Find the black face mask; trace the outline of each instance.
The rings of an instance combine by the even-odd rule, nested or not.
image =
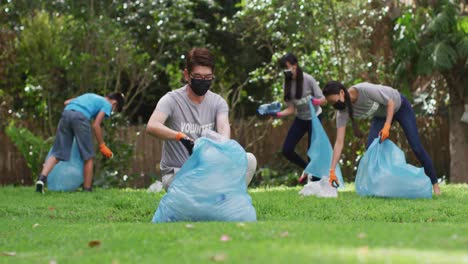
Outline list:
[[[193,91],[196,95],[201,96],[205,95],[209,89],[211,84],[211,80],[207,80],[197,79],[191,78],[191,82],[190,86]]]
[[[291,70],[285,70],[284,72],[283,70],[286,79],[291,79],[293,76],[293,74]]]
[[[338,101],[336,101],[333,105],[334,108],[338,110],[343,110],[347,107],[346,106],[345,102],[340,101],[339,99]]]

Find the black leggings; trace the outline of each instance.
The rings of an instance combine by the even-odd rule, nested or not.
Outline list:
[[[422,145],[419,135],[418,130],[416,123],[416,119],[414,111],[411,106],[410,102],[403,96],[401,96],[401,105],[399,111],[396,112],[393,118],[392,122],[397,121],[402,128],[405,134],[409,144],[415,155],[418,159],[424,168],[425,173],[430,179],[433,184],[437,183],[437,178],[435,170],[433,164],[432,160]],[[385,122],[386,122],[386,118],[382,117],[374,117],[372,120],[366,149],[370,146],[374,139],[377,138],[380,131],[383,127]]]
[[[312,130],[312,124],[311,120],[303,120],[296,117],[291,126],[289,130],[283,145],[282,153],[288,160],[297,165],[304,170],[309,162],[304,161],[295,151],[295,147],[307,132],[308,138],[308,145],[307,149],[311,148],[310,147],[310,143]],[[321,122],[322,117],[321,113],[318,117]],[[318,180],[321,178],[313,177],[313,180]]]

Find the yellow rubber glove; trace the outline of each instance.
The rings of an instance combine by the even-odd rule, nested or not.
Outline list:
[[[380,138],[380,142],[382,142],[388,138],[389,137],[391,124],[386,122],[384,125],[383,129],[381,130],[379,134]]]
[[[112,158],[113,154],[111,150],[104,144],[106,143],[102,143],[99,147],[101,153],[107,158]]]

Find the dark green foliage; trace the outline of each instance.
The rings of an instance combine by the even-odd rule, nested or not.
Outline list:
[[[340,80],[347,86],[364,81],[389,84],[411,98],[415,87],[423,86],[430,82],[431,91],[418,94],[418,114],[443,114],[448,112],[448,85],[439,75],[456,73],[454,80],[468,67],[468,19],[460,16],[456,1],[423,1],[414,6],[388,5],[388,1],[327,1],[323,0],[275,1],[252,0],[246,1],[175,0],[159,1],[148,0],[132,1],[123,0],[79,1],[14,0],[0,2],[0,112],[2,120],[18,118],[34,128],[31,132],[42,137],[52,136],[63,108],[63,101],[86,92],[92,92],[103,95],[113,91],[125,92],[127,99],[124,114],[132,124],[146,123],[162,95],[183,85],[182,74],[185,53],[192,47],[207,46],[216,56],[215,80],[212,89],[226,98],[231,110],[231,119],[252,119],[259,104],[283,99],[282,74],[278,66],[278,59],[287,52],[295,53],[303,70],[313,76],[321,86],[329,80]],[[122,179],[123,168],[130,166],[123,158],[132,158],[133,141],[123,145],[117,141],[110,144],[123,155],[115,160],[99,160],[102,164],[97,164],[97,183],[102,179]],[[352,172],[364,150],[364,140],[346,134],[350,144],[343,154],[344,167]],[[296,167],[279,165],[276,161],[270,169],[289,176],[273,184],[292,184]],[[334,112],[328,107],[323,107],[326,119],[333,119]],[[121,126],[112,126],[105,130],[112,137]],[[367,130],[368,122],[360,122],[361,130]],[[333,140],[335,131],[328,131],[329,137]],[[126,184],[119,180],[112,184],[122,186]],[[116,165],[119,170],[106,170]]]
[[[33,180],[36,180],[37,175],[39,174],[42,169],[42,165],[49,150],[52,144],[50,140],[45,140],[38,136],[34,135],[31,131],[26,128],[18,126],[15,122],[10,122],[10,124],[6,127],[5,132],[26,160],[27,166],[31,169],[32,173]]]
[[[394,38],[395,62],[395,68],[396,78],[401,80],[408,80],[419,75],[428,76],[435,72],[448,73],[456,67],[468,67],[465,62],[468,58],[468,50],[467,31],[463,26],[468,23],[457,13],[458,5],[450,1],[438,1],[433,8],[419,6],[416,8],[404,8],[404,12],[396,22]],[[461,60],[463,63],[458,65]]]
[[[128,137],[122,137],[122,130],[129,127],[129,120],[120,114],[112,115],[112,120],[107,120],[103,123],[105,134],[105,141],[107,146],[111,149],[114,154],[113,158],[108,159],[99,153],[96,156],[98,161],[95,172],[93,181],[95,186],[98,186],[106,188],[113,187],[128,187],[127,183],[138,175],[126,175],[132,165],[131,162],[134,155],[135,146],[134,144],[138,135],[131,135]]]

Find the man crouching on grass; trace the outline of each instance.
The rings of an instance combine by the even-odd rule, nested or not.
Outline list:
[[[214,79],[214,57],[208,49],[204,48],[195,48],[190,50],[186,58],[186,67],[184,70],[184,77],[187,84],[176,90],[169,92],[160,99],[147,125],[147,133],[164,140],[162,150],[162,157],[160,165],[163,187],[167,191],[176,174],[180,169],[191,153],[194,145],[194,140],[200,137],[203,130],[207,129],[214,130],[226,138],[230,138],[229,110],[226,101],[219,95],[210,91],[211,84]],[[246,184],[249,184],[255,172],[257,162],[255,156],[251,153],[247,153],[247,158],[248,164],[246,176]]]

